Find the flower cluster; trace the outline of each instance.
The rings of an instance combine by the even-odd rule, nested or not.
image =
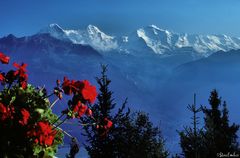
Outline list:
[[[93,125],[99,129],[105,136],[108,131],[109,131],[113,124],[112,121],[107,118],[104,118],[103,121],[96,122],[96,120],[93,115],[93,111],[91,110],[90,105],[94,103],[98,94],[97,95],[96,87],[90,84],[90,82],[86,80],[81,81],[71,80],[70,80],[66,77],[64,77],[62,85],[60,81],[61,80],[57,80],[57,86],[54,90],[54,94],[60,99],[62,99],[62,93],[66,94],[67,95],[73,95],[72,100],[71,98],[68,102],[68,108],[62,111],[62,113],[67,115],[67,119],[76,118],[80,118],[84,116],[90,117],[93,121],[95,123],[93,123],[89,125]]]
[[[92,104],[95,100],[97,95],[96,87],[91,85],[89,81],[86,80],[80,81],[71,80],[71,81],[66,77],[64,77],[64,82],[63,80],[62,88],[65,94],[68,95],[75,94],[73,95],[80,94],[82,96],[83,102],[88,102]]]
[[[41,122],[39,122],[35,125],[34,125],[32,129],[27,133],[28,137],[33,138],[35,143],[37,144],[38,143],[41,145],[47,146],[51,146],[52,145],[55,138],[55,136],[57,132],[57,131],[52,129],[52,126],[48,123],[50,122],[39,121]]]
[[[18,81],[20,85],[23,89],[26,89],[27,85],[28,76],[26,72],[27,70],[26,71],[27,64],[23,63],[20,65],[16,63],[13,63],[13,66],[18,69],[13,73],[14,77],[17,77],[18,79]]]
[[[60,99],[62,99],[62,93],[66,94],[67,95],[73,95],[72,99],[68,101],[68,108],[62,112],[64,113],[62,114],[67,114],[68,116],[68,118],[81,118],[84,114],[88,116],[90,116],[92,115],[92,111],[88,106],[89,104],[93,104],[96,99],[97,95],[96,87],[90,84],[90,82],[86,80],[80,81],[70,80],[66,77],[64,77],[63,82],[64,83],[60,84],[60,80],[57,80],[57,87],[55,87],[54,92],[55,95]]]
[[[73,106],[73,112],[76,113],[76,117],[79,118],[83,116],[88,108],[88,107],[79,101],[78,102],[77,104]]]
[[[52,113],[51,109],[49,109],[49,100],[45,98],[45,94],[42,90],[35,88],[27,83],[28,79],[27,69],[26,71],[27,64],[23,63],[19,64],[15,62],[13,64],[14,69],[7,72],[0,72],[0,83],[4,86],[1,90],[0,97],[0,129],[3,136],[0,136],[0,140],[2,144],[14,145],[15,143],[18,147],[24,144],[26,146],[22,146],[23,151],[19,150],[18,152],[23,152],[19,155],[26,155],[26,153],[31,154],[27,157],[34,157],[33,155],[37,156],[39,153],[44,152],[45,155],[53,156],[55,155],[50,155],[56,153],[57,147],[62,141],[62,135],[60,130],[54,129],[54,125],[50,122],[54,122],[58,117]],[[7,56],[4,53],[0,52],[0,62],[3,64],[9,64],[11,58]],[[7,150],[0,149],[0,154],[12,155]],[[10,141],[15,141],[17,138],[18,142],[12,143]],[[15,148],[11,146],[10,148]]]
[[[23,126],[28,124],[28,121],[30,117],[30,115],[29,111],[24,108],[23,108],[20,110],[22,117],[19,121],[20,124],[23,125]]]
[[[13,115],[15,112],[15,110],[13,106],[5,106],[4,104],[0,103],[0,119],[1,121],[5,121],[7,119],[13,119],[14,118]]]
[[[105,137],[109,131],[112,127],[113,126],[113,122],[107,118],[104,118],[102,124],[101,125],[97,125],[96,128],[97,128],[99,133],[100,133],[100,136]]]
[[[5,73],[0,73],[0,81],[1,81],[3,85],[5,82],[11,85],[12,85],[15,80],[17,80],[17,83],[24,89],[28,88],[27,87],[27,84],[28,76],[26,72],[28,71],[26,70],[27,64],[23,63],[21,65],[15,62],[14,61],[13,66],[18,70],[10,70],[5,76]],[[3,64],[8,64],[10,60],[10,57],[7,56],[0,52],[0,60],[2,63]]]
[[[1,52],[0,53],[0,60],[2,64],[8,64],[10,59],[11,58],[7,56]],[[3,81],[4,79],[4,74],[2,73],[0,73],[0,81]]]
[[[29,111],[24,108],[20,109],[20,112],[19,112],[21,116],[19,117],[17,117],[17,113],[18,114],[15,110],[14,106],[12,105],[7,106],[2,103],[0,103],[0,121],[4,121],[8,119],[12,120],[15,119],[13,120],[18,120],[18,122],[19,124],[24,126],[25,124],[26,126],[30,117],[30,115]]]
[[[92,119],[94,123],[88,125],[93,125],[107,133],[113,124],[109,119],[103,118],[104,122],[96,122],[93,116],[93,111],[91,110],[91,106],[95,101],[98,94],[95,86],[91,85],[88,80],[70,80],[65,76],[61,85],[60,79],[56,81],[57,85],[54,89],[54,91],[51,95],[47,95],[45,88],[38,89],[28,84],[27,64],[23,63],[19,64],[15,62],[13,64],[16,70],[11,70],[6,73],[0,71],[0,83],[5,87],[1,90],[0,97],[0,128],[1,132],[6,132],[0,138],[1,143],[11,145],[15,143],[8,143],[15,140],[15,138],[24,141],[18,143],[26,145],[21,149],[24,149],[20,155],[25,155],[26,153],[33,153],[34,156],[31,155],[27,157],[36,157],[39,153],[43,153],[48,156],[53,157],[57,149],[58,145],[62,143],[64,130],[59,127],[62,124],[67,120],[75,118],[80,119],[84,117]],[[52,112],[51,108],[55,105],[57,101],[62,100],[63,94],[68,95],[73,97],[68,101],[68,105],[66,109],[62,111],[62,115],[58,117],[54,114]],[[4,53],[0,52],[0,62],[3,64],[9,64],[11,58],[7,56]],[[58,98],[51,104],[47,98],[55,94]],[[0,147],[0,153],[9,152],[7,151],[3,151]],[[65,116],[64,120],[60,119]],[[13,133],[12,129],[16,130]],[[17,136],[15,132],[18,132]],[[7,143],[3,142],[7,140]],[[66,135],[70,135],[65,133]]]

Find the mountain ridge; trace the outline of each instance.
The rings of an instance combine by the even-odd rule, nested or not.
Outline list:
[[[143,53],[143,52],[161,55],[173,54],[180,49],[184,49],[188,47],[192,48],[196,53],[204,57],[208,56],[213,53],[221,50],[224,51],[228,51],[234,49],[240,49],[240,38],[236,37],[232,37],[225,35],[208,35],[186,34],[175,33],[175,32],[160,28],[155,25],[150,25],[146,27],[140,28],[130,34],[123,36],[118,37],[109,35],[100,30],[99,28],[93,25],[88,25],[86,29],[80,30],[69,30],[61,28],[58,24],[50,24],[49,26],[39,31],[39,33],[48,33],[52,36],[59,39],[64,40],[70,41],[76,44],[89,45],[100,52],[104,53],[114,51],[133,54],[137,55]]]
[[[44,54],[45,53],[53,53],[74,54],[87,56],[91,57],[92,56],[99,57],[103,56],[101,54],[90,46],[87,45],[75,44],[70,41],[66,41],[58,39],[47,34],[42,33],[40,34],[36,34],[31,36],[17,37],[13,36],[15,35],[10,34],[7,36],[0,38],[0,50],[11,54],[12,52],[17,53],[24,53],[30,55],[32,55],[36,53]]]

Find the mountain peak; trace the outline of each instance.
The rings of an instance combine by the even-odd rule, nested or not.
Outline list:
[[[146,28],[149,28],[153,30],[165,32],[168,31],[168,30],[160,28],[157,26],[152,24],[152,25],[147,26]]]
[[[160,28],[155,25],[151,24],[153,25],[149,25],[149,27],[159,30],[162,30]]]
[[[15,38],[17,37],[12,34],[9,34],[9,36],[8,34],[6,38],[16,39]]]
[[[102,40],[110,40],[114,39],[114,37],[106,34],[103,32],[97,27],[93,25],[89,25],[88,24],[87,31],[91,37],[96,38],[100,38]]]
[[[53,23],[49,25],[49,27],[55,29],[59,30],[63,30],[58,24],[54,23]]]
[[[87,29],[89,33],[102,33],[102,30],[101,32],[99,28],[95,26],[90,24],[91,25],[88,25]]]
[[[130,52],[143,52],[143,51],[156,54],[168,55],[178,51],[179,49],[183,49],[187,47],[191,48],[198,53],[204,56],[207,56],[214,52],[221,50],[227,51],[233,49],[240,49],[240,39],[224,35],[204,35],[184,34],[180,34],[170,31],[161,28],[155,25],[151,25],[139,29],[135,32],[123,37],[125,38],[119,37],[111,36],[107,34],[102,31],[96,26],[92,25],[88,25],[85,30],[66,30],[62,28],[57,24],[50,24],[48,27],[40,31],[40,33],[48,33],[52,36],[59,39],[71,41],[76,44],[90,45],[95,49],[101,52],[107,52],[112,50],[121,52],[123,50],[129,53]],[[147,51],[142,50],[146,48]]]
[[[172,32],[166,29],[164,29],[152,24],[152,25],[147,26],[145,29],[149,28],[150,29],[156,31],[164,32],[168,34],[169,34]]]
[[[70,41],[76,44],[89,45],[95,49],[102,52],[111,51],[109,50],[115,49],[117,48],[117,44],[114,38],[114,37],[108,35],[103,32],[97,27],[93,25],[88,25],[86,29],[87,30],[69,30],[61,28],[58,24],[51,24],[46,28],[42,29],[39,33],[47,33],[56,38],[61,40]]]
[[[63,35],[64,34],[64,30],[57,24],[53,23],[54,24],[51,24],[44,28],[39,31],[39,33],[48,33],[55,36],[60,34]]]

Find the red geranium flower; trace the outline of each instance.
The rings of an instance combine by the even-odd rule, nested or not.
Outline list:
[[[20,83],[22,88],[25,89],[27,88],[27,81],[21,81]]]
[[[20,65],[14,62],[13,65],[13,66],[17,68],[18,69],[14,72],[14,76],[19,76],[19,82],[23,89],[26,89],[27,86],[28,74],[26,74],[27,70],[26,71],[27,64],[23,63]]]
[[[1,120],[4,121],[7,117],[7,108],[1,103],[0,102],[0,106]]]
[[[27,64],[23,63],[20,65],[15,62],[13,64],[14,67],[18,69],[19,70],[16,70],[14,74],[15,76],[19,75],[20,77],[27,78],[26,71],[27,73],[26,66],[27,68]]]
[[[52,130],[52,126],[47,122],[41,121],[37,123],[33,129],[28,132],[28,136],[31,137],[33,137],[35,143],[39,143],[40,145],[44,145],[51,146],[53,143],[55,136],[57,132],[58,131]]]
[[[96,99],[97,95],[96,87],[91,85],[90,86],[90,82],[86,80],[82,81],[84,86],[83,87],[81,91],[83,98],[91,103],[94,103],[95,99]]]
[[[0,74],[0,81],[4,81],[5,80],[5,76],[1,73]]]
[[[0,52],[0,60],[2,63],[3,64],[8,64],[10,59],[10,57],[6,56],[4,53]]]
[[[85,80],[81,81],[77,81],[73,80],[71,81],[66,77],[64,77],[64,80],[62,84],[62,88],[65,94],[70,95],[73,93],[75,94],[78,93],[82,95],[83,99],[91,103],[94,103],[95,99],[96,99],[97,95],[96,87],[91,85],[89,81]]]
[[[7,107],[1,103],[0,104],[0,117],[1,121],[3,121],[7,119],[8,118],[13,119],[13,114],[15,111],[13,106],[9,107]]]
[[[113,122],[107,118],[104,118],[103,123],[103,125],[98,125],[95,127],[99,130],[100,134],[100,135],[102,138],[106,137],[106,136],[110,129],[113,125]]]
[[[105,129],[110,129],[111,128],[113,124],[112,121],[106,118],[104,120],[105,125],[104,126]]]
[[[78,118],[82,117],[85,113],[87,109],[87,106],[82,103],[81,103],[79,100],[77,104],[73,106],[73,112],[77,114],[76,117]]]
[[[86,112],[87,117],[88,116],[92,116],[92,111],[89,107]]]
[[[23,125],[27,125],[28,121],[30,117],[30,113],[25,109],[23,109],[25,108],[21,109],[22,119],[20,120],[19,121],[20,124]]]
[[[64,77],[64,80],[62,84],[62,88],[65,94],[70,95],[75,91],[76,91],[76,88],[74,86],[75,80],[70,81],[67,77]]]

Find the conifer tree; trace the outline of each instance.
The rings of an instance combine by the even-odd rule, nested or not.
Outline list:
[[[114,147],[112,143],[112,129],[106,133],[102,130],[96,126],[92,125],[92,126],[88,125],[84,126],[85,136],[87,136],[87,143],[84,145],[88,153],[91,158],[99,158],[114,157],[113,153],[114,149]],[[100,78],[96,78],[96,80],[99,86],[99,93],[97,99],[97,103],[92,106],[92,117],[98,124],[103,125],[105,121],[104,118],[109,118],[111,121],[113,118],[112,111],[116,105],[112,97],[113,92],[109,90],[109,85],[111,82],[106,75],[107,69],[106,65],[102,65],[102,69],[101,76]],[[89,122],[89,118],[86,118],[81,120],[84,125],[85,123],[85,122]]]
[[[201,106],[201,110],[204,115],[204,128],[199,130],[194,130],[197,129],[193,125],[193,128],[189,127],[185,127],[184,131],[179,132],[180,136],[180,144],[183,151],[183,155],[187,158],[213,158],[218,156],[217,154],[221,153],[225,154],[232,153],[239,153],[239,146],[237,142],[237,133],[239,126],[234,123],[230,125],[229,120],[227,105],[225,101],[221,105],[221,99],[218,95],[217,91],[213,89],[209,98],[210,109],[205,106]],[[192,106],[191,110],[194,114],[196,112]],[[195,119],[193,119],[193,124],[195,124]],[[223,106],[222,111],[219,107]]]
[[[93,126],[84,126],[85,136],[87,137],[87,141],[85,147],[88,153],[91,158],[163,158],[167,157],[168,153],[164,147],[164,142],[159,128],[154,126],[150,121],[148,116],[144,113],[133,113],[130,109],[126,109],[127,99],[118,110],[116,109],[116,105],[112,96],[113,92],[109,90],[109,85],[111,81],[107,78],[106,71],[107,71],[106,66],[102,66],[102,74],[101,78],[96,78],[98,83],[100,87],[99,89],[98,102],[92,106],[93,118],[100,124],[105,121],[102,119],[106,117],[111,119],[113,123],[113,127],[104,135],[97,127]],[[82,119],[82,123],[90,121]],[[115,114],[114,111],[117,111]]]
[[[130,117],[130,121],[126,123],[127,122],[123,122],[123,126],[127,126],[126,127],[124,134],[124,139],[126,142],[125,152],[119,153],[121,154],[117,157],[124,158],[166,158],[169,154],[167,150],[165,148],[165,142],[161,134],[161,131],[159,127],[153,125],[153,123],[149,120],[149,116],[146,113],[142,112],[134,112]]]
[[[185,126],[183,131],[178,132],[180,136],[180,144],[183,152],[183,156],[187,158],[200,158],[200,155],[202,151],[202,145],[203,133],[202,129],[198,129],[197,124],[198,126],[199,121],[199,117],[197,115],[201,110],[201,109],[196,107],[196,94],[194,94],[194,102],[192,105],[188,105],[188,110],[189,110],[193,113],[192,122],[193,127],[189,126]]]
[[[204,107],[202,107],[203,112],[205,116],[204,119],[205,124],[204,129],[205,127],[204,140],[204,144],[206,148],[205,151],[207,157],[216,157],[218,152],[219,153],[224,153],[233,152],[231,153],[237,152],[238,148],[237,137],[237,132],[239,128],[239,126],[234,123],[230,125],[228,117],[228,113],[227,106],[226,102],[224,101],[222,110],[220,110],[221,103],[221,99],[218,95],[218,93],[215,89],[211,93],[209,100],[210,108]]]

